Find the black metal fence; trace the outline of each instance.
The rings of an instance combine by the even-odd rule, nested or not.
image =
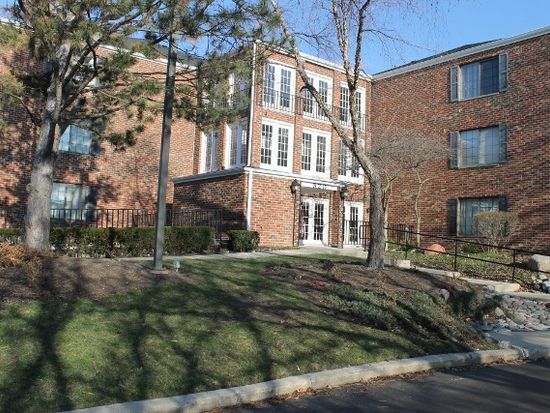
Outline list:
[[[368,221],[350,220],[344,220],[344,245],[358,246],[362,246],[366,247],[368,243],[368,239],[370,238],[370,229]],[[389,224],[387,228],[386,228],[388,240],[395,240],[396,243],[401,243],[404,238],[404,231],[409,228],[406,224]]]
[[[408,225],[395,225],[388,228],[388,240],[387,242],[403,248],[405,259],[408,259],[409,251],[413,249],[424,252],[432,252],[453,257],[452,269],[456,272],[459,268],[459,259],[476,261],[510,269],[512,281],[516,280],[518,272],[543,273],[550,276],[550,272],[538,270],[533,270],[527,267],[526,263],[526,259],[535,254],[548,256],[548,254],[541,252],[509,247],[499,246],[477,241],[470,238],[466,239],[462,238],[423,233],[412,231]],[[412,238],[418,235],[425,239],[432,241],[438,241],[451,246],[451,252],[435,250],[417,245]],[[480,256],[479,254],[463,252],[467,250],[474,252],[498,252],[511,259],[506,261],[494,259],[487,255]],[[425,245],[431,244],[429,242],[425,242]]]
[[[125,208],[91,209],[52,209],[50,214],[52,226],[61,227],[84,227],[107,228],[150,227],[155,225],[156,209],[131,209]],[[167,209],[166,226],[210,226],[216,229],[217,238],[220,239],[225,229],[224,211],[220,209]],[[0,228],[13,228],[22,227],[24,222],[24,211],[0,210]]]

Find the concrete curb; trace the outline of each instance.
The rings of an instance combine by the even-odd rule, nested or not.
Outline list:
[[[329,387],[335,387],[365,381],[376,378],[386,377],[409,373],[415,373],[435,369],[461,367],[477,364],[489,364],[497,362],[510,362],[528,358],[532,359],[550,356],[549,352],[526,352],[522,349],[504,349],[435,355],[398,360],[374,363],[289,377],[255,384],[179,396],[101,406],[70,411],[70,413],[174,413],[197,413],[244,404],[257,402],[263,400],[308,390],[317,390]]]

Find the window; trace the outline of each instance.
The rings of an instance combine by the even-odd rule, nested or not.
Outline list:
[[[246,107],[249,102],[248,96],[249,94],[249,82],[245,77],[233,74],[231,74],[229,79],[230,85],[230,102],[234,107],[242,109]]]
[[[203,152],[202,157],[202,172],[209,172],[217,170],[217,145],[219,133],[218,130],[214,130],[203,133],[202,148]]]
[[[311,93],[311,92],[304,88],[303,93],[303,110],[304,114],[306,114],[312,116],[314,112],[314,99]],[[313,78],[308,76],[308,80],[311,84],[312,83],[314,82]]]
[[[450,164],[451,168],[462,168],[497,164],[506,162],[507,158],[508,128],[506,124],[487,128],[468,130],[457,132],[451,132],[450,137]]]
[[[507,89],[508,75],[508,61],[506,53],[498,56],[488,59],[459,66],[452,66],[450,73],[451,101],[463,100],[496,93]]]
[[[506,211],[506,199],[502,197],[492,197],[490,198],[463,198],[456,200],[450,200],[450,212],[451,224],[453,220],[458,221],[458,235],[463,236],[471,236],[475,235],[474,220],[475,215],[481,212],[502,211]],[[451,228],[451,232],[453,235],[453,228]],[[458,208],[456,208],[456,204],[458,204]]]
[[[352,127],[351,118],[350,97],[349,90],[347,86],[342,85],[340,88],[340,109],[339,113],[340,117],[340,121],[342,125]],[[364,120],[365,109],[364,111],[365,103],[363,98],[364,96],[364,89],[356,89],[355,99],[361,129],[364,129],[365,119]]]
[[[82,185],[78,185],[61,183],[53,183],[51,197],[51,216],[53,219],[68,220],[85,220],[88,212],[85,209],[90,209],[95,207],[95,188]]]
[[[314,86],[320,95],[323,101],[327,104],[330,109],[332,105],[332,79],[321,77],[315,74],[309,74],[308,77],[309,82]],[[322,108],[317,103],[309,91],[304,89],[303,96],[303,112],[304,116],[311,117],[318,119],[326,120],[327,118]]]
[[[69,125],[64,132],[60,138],[59,145],[59,150],[61,151],[80,154],[90,154],[92,146],[92,133],[90,130],[84,129],[74,125]]]
[[[229,168],[246,165],[248,152],[247,151],[247,121],[241,121],[241,122],[229,125],[227,129],[227,145],[226,166]]]
[[[346,179],[359,180],[361,176],[360,165],[356,158],[352,154],[350,150],[340,140],[339,157],[338,170],[338,174],[341,179]]]
[[[292,149],[293,145],[292,138],[292,127],[289,125],[270,122],[264,122],[262,125],[261,154],[261,158],[260,160],[263,167],[268,167],[272,169],[291,170],[292,164]]]
[[[301,164],[302,174],[312,174],[318,176],[328,176],[330,168],[327,161],[329,151],[330,135],[322,132],[310,130],[304,130],[302,137],[302,160]]]
[[[361,240],[361,236],[360,232],[363,222],[363,215],[364,207],[362,203],[352,202],[345,201],[344,204],[344,243],[350,245],[355,245],[359,244]]]
[[[295,81],[294,70],[273,63],[269,63],[264,66],[263,102],[265,106],[284,111],[293,111],[294,101],[294,97],[293,93],[295,86]]]

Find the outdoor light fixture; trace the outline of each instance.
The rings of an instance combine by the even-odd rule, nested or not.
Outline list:
[[[300,182],[296,179],[294,179],[291,184],[291,188],[290,186],[291,192],[292,194],[296,194],[300,188]]]
[[[348,189],[346,185],[345,185],[340,188],[340,196],[341,200],[346,200],[349,194]]]

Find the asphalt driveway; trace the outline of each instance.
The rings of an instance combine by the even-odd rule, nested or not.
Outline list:
[[[284,401],[274,400],[255,405],[226,410],[226,412],[253,413],[284,412],[313,412],[317,413],[354,412],[477,412],[505,413],[512,412],[550,412],[550,360],[529,363],[498,365],[424,374],[408,378],[394,378],[368,384],[357,384]]]

